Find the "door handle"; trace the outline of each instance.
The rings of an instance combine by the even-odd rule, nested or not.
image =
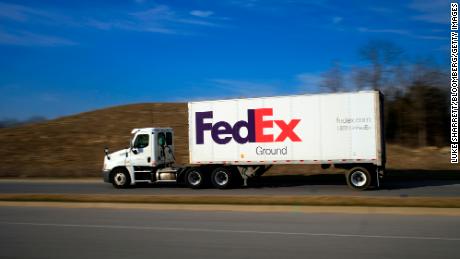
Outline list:
[[[147,160],[148,163],[152,162],[151,161],[151,157],[148,157]]]

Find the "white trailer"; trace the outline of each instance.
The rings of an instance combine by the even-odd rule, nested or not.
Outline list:
[[[172,181],[186,184],[193,188],[201,188],[210,183],[217,188],[227,188],[241,184],[246,185],[248,178],[261,175],[273,165],[286,164],[318,164],[324,168],[331,166],[347,169],[346,179],[350,187],[360,190],[379,185],[379,177],[383,176],[385,165],[385,143],[383,137],[383,96],[377,91],[363,91],[359,92],[287,96],[188,102],[189,148],[189,164],[182,166],[174,165],[174,140],[172,128],[146,128],[133,130],[134,136],[130,148],[110,154],[106,153],[104,164],[104,181],[113,183],[115,187],[124,187],[137,182],[157,182]]]

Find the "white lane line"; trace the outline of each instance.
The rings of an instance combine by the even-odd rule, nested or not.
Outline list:
[[[460,238],[442,237],[414,236],[377,235],[346,234],[330,233],[320,233],[298,232],[288,232],[266,231],[244,230],[207,229],[205,228],[186,228],[164,227],[139,226],[95,225],[71,224],[42,223],[26,222],[14,222],[0,221],[0,224],[7,225],[18,225],[37,226],[83,228],[94,228],[117,229],[146,230],[190,232],[200,232],[223,233],[255,234],[270,235],[279,235],[302,236],[312,236],[335,237],[369,238],[386,239],[399,239],[422,240],[456,241],[460,241]]]

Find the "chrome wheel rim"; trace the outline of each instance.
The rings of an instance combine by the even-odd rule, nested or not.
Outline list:
[[[229,180],[229,177],[227,173],[223,171],[218,171],[215,175],[214,180],[215,178],[215,181],[218,185],[223,186],[227,184]]]
[[[367,177],[365,173],[363,171],[357,170],[358,171],[354,171],[351,176],[351,181],[354,186],[360,187],[364,186],[367,181]]]
[[[114,177],[114,181],[116,185],[121,186],[125,184],[126,182],[126,175],[123,173],[117,173]]]
[[[188,180],[190,184],[195,186],[199,184],[200,184],[201,180],[201,176],[197,171],[193,171],[188,174]]]

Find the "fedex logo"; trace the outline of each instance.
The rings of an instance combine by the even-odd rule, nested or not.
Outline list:
[[[257,109],[248,109],[247,121],[241,120],[236,122],[233,126],[225,121],[221,121],[217,122],[213,125],[212,123],[205,123],[205,119],[213,119],[213,111],[200,112],[196,112],[195,116],[196,128],[196,144],[204,144],[204,131],[210,131],[213,140],[219,144],[226,144],[230,142],[232,138],[238,143],[242,144],[250,142],[283,142],[288,138],[294,142],[300,142],[301,140],[294,130],[297,125],[300,121],[300,119],[293,119],[287,123],[283,120],[272,120],[266,119],[263,117],[273,116],[273,108],[261,108]],[[272,134],[265,134],[264,129],[274,128],[274,123],[282,132],[276,137]],[[243,127],[247,129],[247,136],[241,136],[240,131]]]

